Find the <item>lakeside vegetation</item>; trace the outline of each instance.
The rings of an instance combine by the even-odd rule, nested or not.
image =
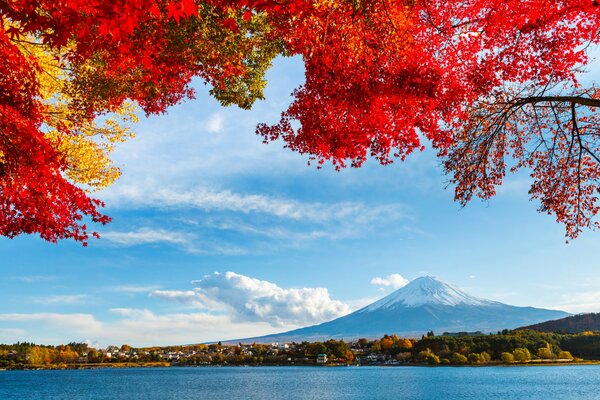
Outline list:
[[[518,365],[587,362],[600,359],[600,332],[586,332],[575,334],[543,333],[531,330],[505,331],[496,334],[460,333],[436,335],[431,331],[420,339],[402,338],[395,335],[387,335],[377,340],[362,339],[348,343],[342,340],[333,340],[318,342],[224,345],[220,343],[177,346],[134,348],[128,345],[110,346],[105,349],[94,349],[83,343],[70,343],[66,345],[50,346],[27,343],[0,345],[0,368],[9,369],[129,367],[233,365],[313,365],[317,364],[334,365]]]

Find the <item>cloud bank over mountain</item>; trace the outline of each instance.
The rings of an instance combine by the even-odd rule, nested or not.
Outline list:
[[[181,303],[192,307],[214,311],[228,311],[237,319],[244,321],[260,321],[269,323],[275,327],[284,326],[302,326],[327,321],[349,313],[352,309],[346,304],[337,300],[333,300],[326,288],[283,288],[271,282],[250,277],[232,272],[221,273],[217,272],[192,282],[194,289],[182,291],[166,290],[157,290],[152,292],[151,296]]]

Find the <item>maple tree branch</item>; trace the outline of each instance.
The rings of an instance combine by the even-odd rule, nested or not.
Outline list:
[[[528,104],[534,105],[535,104],[547,102],[552,103],[566,103],[577,104],[586,106],[591,107],[600,107],[600,99],[596,99],[587,97],[577,96],[531,96],[517,99],[513,104],[513,107],[521,107]]]
[[[12,42],[19,43],[19,44],[23,43],[36,46],[45,46],[45,44],[38,42],[14,38],[10,38],[8,39]]]
[[[576,136],[579,144],[578,161],[576,178],[577,180],[577,201],[576,205],[577,211],[576,218],[579,219],[581,215],[581,195],[582,191],[581,184],[581,170],[583,149],[584,145],[583,145],[578,126],[577,121],[576,108],[575,103],[571,103],[571,118],[573,126],[573,132]],[[574,138],[571,139],[574,141]]]

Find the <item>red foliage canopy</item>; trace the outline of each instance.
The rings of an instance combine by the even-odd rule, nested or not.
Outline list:
[[[201,35],[179,36],[173,33],[181,19],[190,19],[198,13],[198,5],[192,0],[171,1],[119,0],[109,2],[92,0],[0,0],[0,59],[0,142],[0,235],[11,237],[24,233],[37,233],[47,241],[69,238],[86,243],[88,233],[83,218],[90,217],[93,222],[107,223],[110,219],[97,210],[103,203],[89,197],[85,192],[64,177],[66,163],[45,138],[43,126],[48,117],[39,98],[35,72],[39,68],[34,58],[24,56],[14,43],[28,35],[39,39],[38,43],[58,49],[69,44],[73,50],[67,53],[67,61],[74,77],[72,89],[87,95],[76,106],[83,115],[89,118],[114,110],[128,98],[136,102],[148,113],[159,113],[193,93],[188,85],[193,76],[199,76],[215,86],[223,85],[229,76],[241,75],[245,72],[241,57],[217,57],[200,64],[197,53],[185,42]],[[227,20],[227,9],[223,7],[215,10],[217,20]]]
[[[224,50],[202,58],[190,44],[201,37],[192,23],[206,9],[227,33],[234,35],[257,14],[263,15],[269,26],[268,37],[280,43],[283,55],[301,55],[306,65],[306,83],[294,92],[294,100],[277,125],[259,125],[258,132],[268,141],[283,139],[288,147],[323,162],[329,160],[338,168],[348,165],[359,166],[371,155],[384,164],[422,147],[426,137],[445,157],[481,99],[512,85],[542,86],[561,81],[574,82],[574,68],[586,61],[584,45],[599,41],[600,19],[595,0],[467,0],[443,2],[424,0],[145,0],[0,0],[0,17],[4,26],[0,31],[0,56],[3,60],[0,82],[0,207],[0,235],[39,232],[47,241],[68,237],[83,241],[87,238],[82,216],[104,223],[108,220],[96,210],[101,205],[62,177],[63,160],[45,142],[42,128],[45,117],[37,96],[34,76],[35,60],[25,60],[10,40],[29,33],[55,49],[70,43],[74,46],[67,59],[74,72],[94,61],[95,72],[78,74],[72,85],[88,95],[79,106],[83,113],[93,116],[117,107],[127,98],[138,102],[147,113],[161,113],[169,106],[193,94],[188,85],[192,77],[199,76],[218,90],[231,84],[231,77],[242,77],[249,73],[243,58]]]
[[[343,165],[349,160],[355,167],[361,165],[370,154],[384,163],[390,162],[390,155],[402,156],[421,146],[420,133],[431,140],[434,146],[444,149],[452,143],[452,131],[466,118],[465,109],[476,100],[509,82],[519,83],[533,81],[542,86],[552,80],[573,79],[573,67],[587,60],[582,45],[591,41],[597,42],[600,23],[597,7],[589,0],[546,1],[542,0],[473,0],[448,2],[371,0],[367,1],[337,1],[337,7],[304,7],[303,12],[294,19],[290,14],[281,18],[289,29],[279,28],[292,54],[301,54],[306,64],[306,84],[295,92],[295,100],[277,125],[270,127],[263,125],[258,130],[269,140],[283,138],[292,149]]]

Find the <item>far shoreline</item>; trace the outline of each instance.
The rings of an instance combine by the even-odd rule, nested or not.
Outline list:
[[[44,371],[88,370],[111,369],[130,369],[169,368],[177,369],[182,368],[291,368],[296,367],[305,368],[322,368],[369,367],[394,368],[410,367],[427,368],[479,368],[502,367],[512,368],[527,367],[545,367],[568,366],[589,366],[600,365],[600,360],[591,360],[589,361],[559,362],[540,362],[518,363],[507,364],[503,363],[495,363],[472,365],[432,365],[416,363],[404,364],[397,365],[387,364],[360,365],[356,364],[335,364],[313,365],[267,365],[263,364],[231,365],[182,365],[165,363],[131,364],[133,363],[90,365],[66,365],[62,366],[58,365],[43,366],[35,365],[22,365],[11,368],[0,368],[0,372],[7,371]]]

